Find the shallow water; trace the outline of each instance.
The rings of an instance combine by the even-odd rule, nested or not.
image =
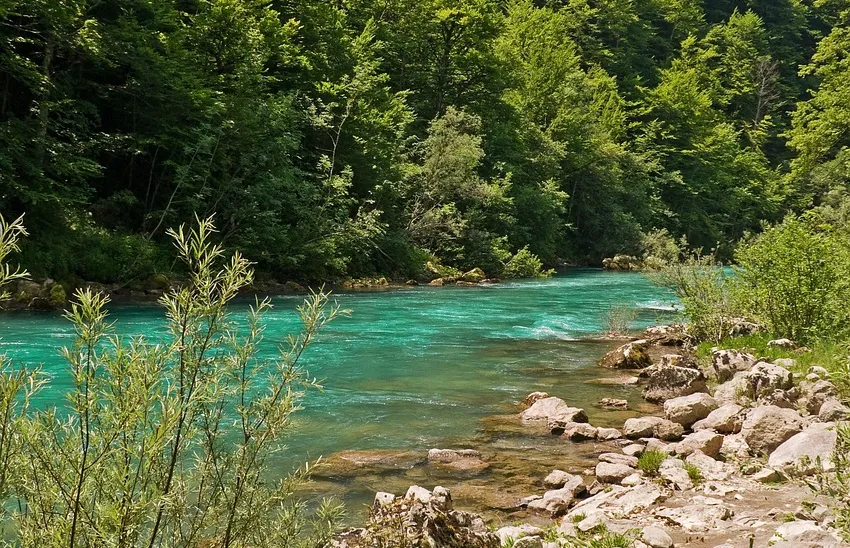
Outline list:
[[[591,382],[606,373],[593,364],[612,343],[587,340],[603,332],[607,311],[614,305],[631,305],[640,311],[633,328],[671,320],[673,297],[640,275],[577,269],[549,280],[513,282],[484,287],[407,288],[381,292],[336,293],[339,304],[352,312],[350,317],[336,320],[309,350],[304,362],[311,374],[323,379],[324,391],[309,394],[296,418],[297,430],[287,441],[287,450],[277,465],[282,469],[343,450],[389,450],[424,451],[432,447],[476,447],[494,454],[520,455],[544,451],[547,466],[566,452],[564,442],[534,440],[488,416],[515,413],[514,403],[531,391],[542,390],[566,399],[571,405],[587,408],[595,426],[621,425],[622,414],[592,408],[601,397],[619,395],[639,404],[628,389]],[[57,348],[71,341],[70,325],[56,313],[11,313],[0,316],[0,348],[19,362],[42,365],[54,377],[50,389],[41,394],[40,405],[60,402],[70,380]],[[375,489],[386,489],[387,482],[401,489],[405,482],[447,480],[427,467],[418,466],[389,474],[323,479],[312,486],[313,493],[333,493],[355,503],[367,500]],[[155,304],[113,305],[112,316],[120,333],[158,337],[163,331],[163,313]],[[274,297],[275,310],[267,316],[265,352],[273,352],[276,344],[299,327],[295,310],[300,297]],[[509,473],[512,465],[495,466],[478,480]]]

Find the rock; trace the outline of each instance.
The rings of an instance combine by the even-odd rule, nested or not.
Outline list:
[[[751,450],[761,454],[770,454],[784,442],[802,430],[803,421],[801,416],[794,410],[781,408],[774,406],[761,406],[752,410],[749,415],[743,423],[741,433]]]
[[[622,450],[624,454],[635,457],[639,457],[643,453],[644,449],[644,445],[638,444],[632,444],[625,446]]]
[[[665,419],[653,416],[646,416],[627,419],[624,424],[623,431],[624,436],[630,439],[648,438],[653,436],[656,425]]]
[[[654,433],[655,437],[665,441],[674,441],[680,439],[685,431],[682,425],[670,421],[664,420],[664,421],[655,426]]]
[[[373,506],[385,506],[390,504],[397,498],[393,494],[385,492],[377,492],[374,499]]]
[[[700,450],[695,451],[685,459],[687,463],[697,468],[705,480],[712,481],[722,481],[728,479],[734,473],[734,469],[729,465],[719,461],[705,454]]]
[[[818,378],[825,379],[829,379],[830,375],[828,370],[821,366],[811,366],[808,372],[810,374],[816,375]]]
[[[664,508],[656,512],[655,516],[666,521],[672,525],[676,525],[689,532],[703,532],[722,527],[721,522],[727,521],[734,515],[731,509],[724,505],[708,505],[698,503],[675,508]]]
[[[742,434],[738,433],[732,435],[728,435],[724,437],[720,452],[722,456],[746,457],[749,453],[749,447]]]
[[[603,453],[598,457],[601,462],[605,462],[613,464],[620,464],[635,468],[638,464],[638,457],[630,456],[624,454],[614,453]]]
[[[565,513],[576,497],[581,495],[586,491],[586,487],[583,482],[580,476],[572,475],[566,482],[563,487],[545,492],[542,498],[529,502],[528,507],[531,510],[543,511],[554,517],[560,516]]]
[[[645,451],[659,451],[665,453],[669,455],[675,453],[675,444],[671,444],[665,443],[660,440],[654,438],[650,438],[647,442],[645,447]]]
[[[796,344],[789,339],[784,338],[768,341],[767,346],[768,348],[791,349],[796,348]]]
[[[636,472],[635,470],[629,466],[622,464],[615,464],[607,462],[599,462],[596,467],[595,472],[597,480],[604,483],[613,483],[618,484],[625,478]]]
[[[571,423],[563,424],[556,420],[554,424],[550,422],[550,430],[553,434],[557,434],[560,430],[562,436],[573,441],[577,441],[592,440],[597,438],[598,429],[586,423]]]
[[[722,406],[728,404],[737,404],[746,402],[746,394],[748,393],[746,372],[738,372],[731,379],[715,387],[713,394],[713,398]]]
[[[805,403],[805,409],[811,414],[818,414],[821,407],[826,400],[837,398],[838,392],[834,384],[827,380],[818,380],[814,382],[805,381],[800,384],[801,396]]]
[[[428,455],[428,462],[447,468],[469,472],[478,472],[490,467],[482,458],[481,454],[477,451],[469,449],[458,450],[442,449],[430,449]]]
[[[519,539],[525,537],[542,535],[544,531],[538,527],[528,524],[522,524],[517,526],[513,526],[503,527],[495,531],[502,545],[506,545],[506,544],[515,546],[514,542]]]
[[[540,400],[552,397],[546,392],[537,391],[531,393],[524,398],[520,403],[522,405],[526,407],[530,407],[539,400]]]
[[[662,479],[668,483],[673,485],[678,489],[682,491],[693,488],[693,483],[684,467],[683,461],[677,459],[666,459],[659,468],[658,474]]]
[[[687,456],[698,450],[710,457],[715,458],[719,455],[723,442],[723,436],[711,430],[702,430],[688,435],[676,445],[676,454]]]
[[[818,419],[824,422],[833,422],[844,421],[850,418],[850,409],[835,398],[828,398],[821,406],[818,412]]]
[[[432,496],[431,503],[440,509],[445,512],[452,510],[452,499],[449,490],[441,486],[436,486],[432,492]]]
[[[604,367],[618,369],[640,369],[651,365],[651,360],[647,352],[650,343],[646,339],[642,339],[622,345],[618,348],[607,353],[600,361],[600,365]]]
[[[669,534],[661,528],[653,526],[647,526],[642,529],[640,540],[651,548],[673,548],[673,541]]]
[[[467,282],[478,283],[486,279],[486,275],[482,269],[477,267],[463,274],[460,278],[463,281]]]
[[[624,517],[637,512],[645,510],[664,498],[664,492],[659,486],[652,483],[643,483],[633,487],[624,487],[613,485],[593,496],[577,503],[570,511],[568,517],[574,517],[581,514],[587,516],[597,511],[603,511],[608,515],[617,518]]]
[[[677,439],[683,434],[683,427],[680,425],[659,417],[650,416],[627,419],[624,425],[623,432],[624,436],[630,439],[634,439],[656,437],[669,441]]]
[[[712,397],[705,393],[697,393],[670,399],[664,402],[664,409],[666,418],[687,428],[699,420],[705,418],[718,407],[717,403]]]
[[[764,467],[756,473],[752,475],[752,480],[762,483],[776,483],[782,481],[782,475],[777,471],[771,468]]]
[[[604,398],[598,402],[601,407],[615,409],[628,409],[628,401],[624,399]]]
[[[706,390],[706,379],[702,371],[688,367],[683,367],[658,364],[648,368],[642,373],[645,378],[645,385],[642,397],[648,401],[656,403],[677,397],[688,395]]]
[[[598,427],[597,430],[597,439],[601,441],[610,441],[620,439],[623,437],[620,431],[614,428],[606,428]]]
[[[635,486],[641,484],[643,481],[642,477],[640,473],[636,472],[625,478],[620,482],[620,485],[625,486]]]
[[[727,325],[731,325],[728,332],[730,337],[736,337],[750,335],[764,330],[761,325],[748,321],[742,318],[726,318]]]
[[[416,501],[426,504],[430,502],[432,497],[431,492],[424,488],[416,485],[411,485],[406,493],[404,498],[409,500]]]
[[[745,388],[746,392],[744,395],[754,401],[763,395],[768,394],[775,390],[787,390],[793,387],[793,375],[785,368],[777,365],[765,362],[759,362],[748,372],[743,375],[746,382]]]
[[[712,411],[703,419],[698,421],[691,426],[694,431],[705,430],[714,430],[723,434],[730,434],[739,432],[741,428],[743,420],[742,414],[743,408],[736,404],[726,404]]]
[[[777,365],[789,370],[795,368],[797,364],[797,360],[790,358],[778,358],[773,361],[774,365]]]
[[[546,421],[550,423],[554,421],[558,421],[574,423],[583,423],[587,422],[587,416],[582,409],[571,407],[562,399],[555,397],[549,397],[536,400],[529,408],[522,412],[521,417],[523,421],[533,422],[534,421]]]
[[[642,338],[647,339],[654,345],[663,346],[684,346],[692,342],[692,338],[686,333],[686,327],[682,324],[673,324],[669,325],[652,326],[646,329]]]
[[[629,255],[616,255],[613,257],[603,259],[603,269],[617,271],[635,271],[643,269],[643,262],[637,257]]]
[[[313,470],[313,476],[321,478],[334,477],[349,477],[362,476],[368,474],[381,474],[389,471],[408,470],[426,461],[427,457],[422,453],[408,451],[386,450],[349,450],[331,454],[321,465]]]
[[[719,382],[724,382],[733,377],[735,373],[750,370],[756,363],[755,357],[750,354],[735,350],[716,350],[712,352],[712,365]]]
[[[832,468],[832,455],[835,449],[837,436],[833,423],[816,423],[794,435],[785,441],[772,452],[768,460],[768,466],[781,469],[793,468],[797,473],[808,474],[816,471],[816,464],[818,460],[824,468],[828,470]]]
[[[543,484],[545,487],[558,489],[564,486],[564,485],[574,476],[566,472],[559,470],[554,470],[543,480]]]
[[[836,547],[841,544],[841,540],[835,535],[819,526],[815,521],[806,520],[804,521],[793,521],[785,523],[778,527],[775,534],[770,540],[772,542],[784,541],[795,545],[800,545],[803,543],[810,543],[816,546],[825,547],[831,546]]]
[[[437,278],[429,282],[430,287],[431,286],[443,286],[444,282],[443,278]]]

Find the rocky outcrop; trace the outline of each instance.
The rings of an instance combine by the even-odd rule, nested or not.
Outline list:
[[[692,337],[686,333],[686,326],[682,324],[673,324],[669,325],[651,326],[644,331],[642,338],[648,340],[652,345],[663,346],[676,346],[678,347],[691,345],[693,341]]]
[[[760,406],[751,411],[742,426],[741,434],[752,451],[761,454],[770,454],[783,443],[802,430],[803,419],[795,410],[773,406]]]
[[[629,255],[616,255],[613,257],[603,259],[603,269],[615,271],[638,271],[643,269],[644,265],[642,260],[637,257]]]
[[[461,275],[459,279],[465,282],[475,283],[479,283],[488,278],[482,269],[477,267]]]
[[[690,395],[669,399],[664,402],[664,409],[666,418],[687,428],[699,420],[706,418],[711,412],[718,408],[718,404],[712,397],[705,393],[696,393]]]
[[[649,347],[649,341],[643,339],[627,343],[607,353],[599,362],[601,366],[614,369],[640,369],[651,365],[651,359],[647,351]]]

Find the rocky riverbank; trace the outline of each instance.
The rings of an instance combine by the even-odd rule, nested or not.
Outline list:
[[[522,401],[514,426],[539,432],[541,443],[569,445],[574,451],[589,453],[585,459],[564,459],[563,466],[538,466],[535,482],[503,475],[502,518],[488,522],[480,515],[456,509],[449,488],[414,485],[398,493],[377,492],[367,527],[351,529],[338,536],[336,547],[354,548],[370,546],[520,547],[532,548],[572,546],[615,534],[630,546],[660,548],[675,546],[739,548],[754,546],[802,547],[845,546],[834,528],[828,500],[817,497],[803,482],[817,473],[830,473],[836,441],[836,426],[850,417],[825,369],[814,366],[801,374],[794,359],[763,360],[743,350],[714,350],[708,363],[698,359],[682,326],[649,328],[642,339],[631,341],[605,355],[599,365],[625,372],[623,383],[638,384],[653,414],[634,413],[617,427],[590,425],[586,411],[570,405],[566,398],[535,391]],[[431,466],[469,473],[471,477],[492,466],[499,466],[500,454],[483,454],[474,449],[435,449],[417,460]],[[598,403],[616,417],[630,402],[613,396]],[[779,339],[772,344],[789,348],[793,342]],[[737,326],[745,332],[755,326]]]

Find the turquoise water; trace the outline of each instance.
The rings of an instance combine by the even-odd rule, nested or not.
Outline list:
[[[351,316],[334,321],[309,351],[304,362],[311,374],[323,380],[325,391],[310,393],[296,419],[297,430],[288,440],[282,468],[345,450],[403,449],[414,450],[470,443],[482,430],[483,418],[513,412],[512,404],[531,391],[544,390],[583,407],[591,407],[601,396],[610,395],[612,388],[590,382],[602,373],[593,364],[611,343],[587,341],[603,331],[607,311],[614,305],[634,306],[639,312],[635,328],[671,319],[672,296],[639,274],[607,273],[594,270],[576,270],[549,280],[513,282],[484,287],[417,287],[378,292],[344,292],[335,294],[340,306],[351,310]],[[0,347],[19,363],[42,364],[53,379],[50,389],[41,394],[41,405],[60,401],[69,379],[57,348],[70,342],[72,333],[68,323],[55,313],[10,313],[0,316]],[[119,333],[157,337],[163,333],[163,313],[155,304],[114,305],[110,311]],[[295,310],[300,297],[273,297],[274,309],[267,317],[266,353],[299,327]],[[371,485],[349,486],[343,489],[343,497],[365,496]],[[597,423],[615,422],[616,417],[592,416]],[[246,306],[237,303],[234,313]]]

